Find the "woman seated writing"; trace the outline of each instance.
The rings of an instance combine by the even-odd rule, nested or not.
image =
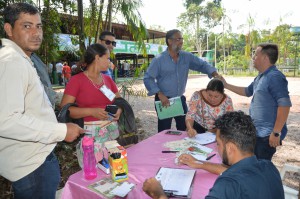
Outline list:
[[[115,121],[119,119],[122,110],[119,108],[116,114],[114,114],[112,118],[105,110],[106,106],[113,104],[115,98],[119,98],[120,96],[118,89],[114,81],[108,76],[101,73],[101,71],[107,71],[110,63],[109,56],[110,58],[110,53],[107,48],[100,44],[93,44],[88,47],[84,56],[84,60],[86,67],[79,74],[72,76],[72,77],[66,87],[64,93],[61,103],[61,107],[69,103],[76,103],[78,107],[73,106],[69,108],[70,113],[70,117],[76,119],[80,118],[84,118],[85,122],[100,120],[107,120],[110,118]]]
[[[186,122],[187,132],[189,137],[194,137],[198,133],[203,133],[206,131],[213,132],[217,131],[215,129],[214,123],[217,118],[222,115],[228,111],[233,111],[232,101],[230,97],[224,93],[224,86],[221,80],[215,78],[211,80],[208,84],[206,89],[194,92],[190,100],[189,105],[189,109],[186,115]]]

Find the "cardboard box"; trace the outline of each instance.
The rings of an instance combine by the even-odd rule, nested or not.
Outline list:
[[[109,150],[109,158],[108,158],[110,166],[110,170],[111,176],[114,181],[119,182],[123,181],[128,180],[128,170],[127,157],[127,153],[124,147],[120,146],[115,147],[117,148],[111,148],[113,149]]]

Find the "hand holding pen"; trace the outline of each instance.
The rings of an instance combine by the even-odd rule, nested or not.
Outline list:
[[[191,155],[189,154],[183,154],[179,156],[178,159],[178,163],[186,165],[192,168],[200,169],[203,167],[199,166],[203,164],[203,163],[199,161]]]

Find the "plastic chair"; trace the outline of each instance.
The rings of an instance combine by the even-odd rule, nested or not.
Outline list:
[[[285,197],[285,199],[298,199],[299,193],[299,191],[291,188],[285,185],[283,185]],[[286,171],[291,171],[300,173],[300,167],[292,165],[287,164],[286,163],[280,171],[280,175],[282,180],[283,180],[285,175]],[[299,186],[300,188],[300,185]]]

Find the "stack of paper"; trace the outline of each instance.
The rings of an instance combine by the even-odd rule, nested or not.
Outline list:
[[[164,192],[168,195],[175,197],[187,197],[189,198],[191,194],[191,188],[194,176],[196,172],[196,170],[179,169],[173,168],[169,168],[161,167],[158,172],[155,178],[161,182]]]
[[[198,140],[194,139],[186,138],[185,139],[173,141],[166,142],[164,145],[164,147],[168,148],[172,151],[178,151],[180,152],[176,155],[179,156],[182,154],[189,154],[191,155],[198,160],[203,160],[205,161],[208,156],[213,150],[212,148],[207,147],[200,144]]]

